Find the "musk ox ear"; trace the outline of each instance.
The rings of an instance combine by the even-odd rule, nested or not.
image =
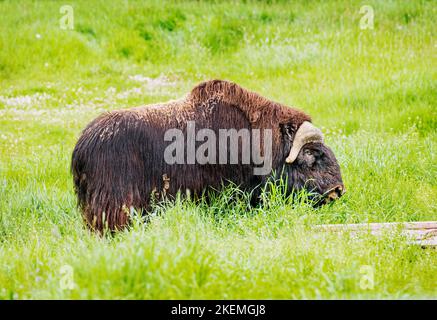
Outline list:
[[[291,123],[287,123],[285,124],[280,124],[280,129],[282,136],[286,139],[290,141],[292,141],[296,131],[296,127],[292,124]]]

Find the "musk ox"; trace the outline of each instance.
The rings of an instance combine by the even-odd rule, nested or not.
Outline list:
[[[339,197],[345,192],[339,166],[333,153],[324,143],[321,131],[312,124],[309,116],[301,111],[269,100],[234,83],[220,80],[212,80],[197,85],[185,98],[165,103],[109,112],[99,116],[84,129],[73,151],[71,167],[78,204],[89,227],[100,232],[106,228],[113,231],[122,229],[129,224],[132,209],[148,211],[152,199],[176,195],[178,191],[190,190],[190,194],[201,195],[206,189],[217,190],[231,182],[246,190],[253,190],[266,183],[273,172],[285,179],[288,191],[305,189],[319,196],[323,204]],[[254,201],[258,200],[256,191]]]

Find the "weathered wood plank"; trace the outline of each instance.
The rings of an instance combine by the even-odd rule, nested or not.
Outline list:
[[[378,236],[391,231],[399,231],[411,239],[411,244],[419,245],[424,248],[437,248],[437,221],[426,221],[424,222],[378,223],[345,224],[332,224],[315,226],[316,231],[341,232],[349,232],[353,234],[361,234],[367,232],[373,235]]]

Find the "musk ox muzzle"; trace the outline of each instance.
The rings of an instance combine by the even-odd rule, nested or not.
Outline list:
[[[260,191],[274,172],[281,172],[281,176],[288,184],[289,192],[304,189],[321,197],[319,203],[327,203],[338,198],[345,192],[339,166],[332,151],[324,143],[322,132],[311,123],[311,118],[302,111],[274,102],[230,82],[219,80],[213,80],[199,84],[185,98],[165,103],[109,112],[97,117],[83,131],[73,151],[71,167],[78,204],[89,227],[100,232],[107,228],[113,231],[122,229],[128,225],[133,209],[147,211],[155,200],[174,196],[180,191],[188,190],[193,194],[201,196],[207,190],[219,190],[229,182],[253,193],[255,203],[259,200]]]

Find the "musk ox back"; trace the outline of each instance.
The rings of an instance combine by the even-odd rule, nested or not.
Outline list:
[[[206,189],[218,190],[229,181],[247,190],[253,190],[264,184],[273,172],[279,172],[288,183],[290,191],[305,188],[312,192],[323,196],[323,203],[337,198],[344,192],[339,166],[331,150],[324,144],[321,132],[311,124],[311,118],[301,111],[276,103],[227,81],[214,80],[199,84],[183,99],[166,103],[109,112],[98,117],[85,128],[73,151],[71,168],[79,205],[88,226],[94,230],[119,230],[128,225],[132,209],[147,210],[151,204],[152,200],[174,195],[179,191],[189,190],[191,194],[201,195]]]

